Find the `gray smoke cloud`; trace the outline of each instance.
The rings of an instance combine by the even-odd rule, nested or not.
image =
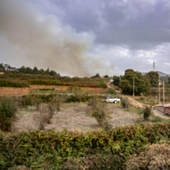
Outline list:
[[[76,33],[76,31],[70,27],[62,25],[60,21],[56,17],[52,16],[45,16],[41,14],[30,4],[22,1],[23,0],[0,0],[0,54],[4,54],[0,56],[1,57],[8,57],[11,61],[27,61],[23,59],[29,60],[29,62],[38,67],[45,68],[49,67],[59,73],[75,76],[89,76],[93,75],[97,73],[104,75],[106,74],[113,75],[115,70],[113,65],[102,57],[93,55],[88,52],[90,47],[93,43],[95,36],[91,33]],[[27,66],[27,63],[23,63],[21,64]]]

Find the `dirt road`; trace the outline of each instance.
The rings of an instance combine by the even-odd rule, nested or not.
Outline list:
[[[121,94],[122,93],[118,90],[114,89],[116,92],[122,95],[122,97],[127,97],[129,101],[131,104],[132,105],[135,107],[142,108],[145,106],[145,105],[136,100],[136,99],[135,95],[134,97],[132,96]],[[161,112],[160,112],[157,110],[153,110],[154,115],[157,116],[158,116],[164,119],[170,119],[170,117],[166,115],[165,115]],[[110,88],[114,88],[112,86],[108,86]]]
[[[158,116],[164,119],[170,119],[170,117],[157,110],[154,109],[153,112],[155,116]]]

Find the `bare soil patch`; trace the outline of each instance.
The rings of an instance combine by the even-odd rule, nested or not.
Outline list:
[[[30,88],[19,88],[5,87],[0,87],[0,96],[17,96],[28,95],[30,92]]]
[[[57,131],[62,131],[63,129],[72,130],[79,130],[83,132],[91,131],[95,131],[101,129],[98,125],[98,124],[95,118],[88,114],[89,106],[85,103],[69,103],[67,104],[62,104],[61,109],[59,112],[55,112],[54,116],[53,117],[50,121],[50,123],[45,125],[45,130],[54,129]],[[27,130],[34,130],[39,128],[39,123],[37,119],[36,120],[36,116],[38,113],[35,108],[36,107],[28,107],[28,108],[21,111],[18,115],[18,119],[14,123],[13,128],[13,132],[17,132],[16,133]],[[113,127],[120,126],[130,125],[136,122],[140,116],[138,114],[134,113],[130,113],[127,111],[122,110],[119,105],[111,104],[106,105],[111,112],[110,123]]]
[[[0,87],[0,96],[20,96],[27,95],[31,92],[33,91],[31,90],[42,89],[54,89],[54,88],[58,91],[67,91],[68,87],[69,86],[55,86],[39,85],[31,85],[30,88],[18,88],[4,87]],[[85,91],[91,94],[104,94],[106,93],[108,89],[98,88],[83,87],[81,88],[84,92]]]

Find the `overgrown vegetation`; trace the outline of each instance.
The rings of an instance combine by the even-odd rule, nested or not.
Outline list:
[[[22,81],[18,82],[19,81],[15,81],[3,79],[1,80],[0,78],[0,87],[29,87],[29,84]]]
[[[35,67],[32,69],[33,68],[23,66],[19,68],[12,67],[8,64],[6,64],[0,63],[0,71],[4,72],[8,72],[10,71],[14,73],[18,73],[33,74],[44,74],[54,76],[61,76],[58,74],[53,70],[48,70],[50,69],[45,70],[41,68],[42,69],[37,69],[39,68]]]
[[[35,118],[37,122],[38,124],[39,122],[39,129],[41,130],[45,130],[45,125],[50,123],[50,121],[54,115],[54,113],[60,110],[60,105],[61,103],[60,96],[55,96],[52,100],[51,102],[46,105],[42,104],[40,104],[38,110],[37,109],[38,113],[35,117]]]
[[[150,91],[150,85],[149,81],[146,76],[144,76],[139,72],[135,72],[134,70],[130,69],[129,69],[125,71],[125,75],[121,77],[120,87],[123,93],[132,94],[133,94],[133,92],[137,95],[142,94],[140,93],[148,94]]]
[[[90,99],[88,104],[90,107],[90,111],[89,111],[92,116],[95,117],[95,118],[97,121],[99,125],[100,126],[105,130],[107,131],[108,130],[111,128],[111,125],[110,125],[108,120],[110,115],[110,113],[108,109],[107,108],[106,103],[100,101],[100,99],[96,97],[94,97]]]
[[[84,92],[79,86],[71,86],[66,90],[70,93],[67,93],[67,98],[66,102],[84,102],[88,101],[91,97],[91,96],[88,92]]]
[[[0,63],[0,71],[4,72],[4,74],[0,75],[0,87],[29,87],[29,85],[46,85],[65,86],[75,86],[84,87],[103,88],[107,88],[107,86],[105,82],[105,78],[83,78],[75,77],[71,78],[66,76],[62,77],[57,73],[53,70],[46,69],[48,70],[39,69],[36,67],[35,67],[32,69],[29,67],[22,66],[21,68],[14,68],[7,64],[4,64]]]
[[[151,87],[158,87],[159,81],[159,74],[158,73],[154,71],[151,71],[147,73],[146,76],[148,79],[150,83]]]
[[[152,144],[156,143],[160,141],[168,141],[170,138],[170,121],[165,123],[153,123],[137,124],[132,126],[126,127],[119,127],[106,132],[105,131],[95,132],[91,132],[83,134],[78,131],[74,132],[64,131],[60,132],[48,131],[42,131],[24,132],[16,135],[10,136],[4,136],[1,132],[0,137],[0,169],[8,169],[12,167],[20,166],[24,166],[33,169],[70,169],[74,170],[83,168],[88,170],[95,169],[101,170],[110,168],[115,169],[124,169],[126,160],[133,154],[140,155],[140,152],[144,150],[148,144]],[[168,145],[164,145],[161,152],[161,146],[159,149],[155,149],[159,147],[154,147],[155,153],[148,156],[144,155],[143,159],[147,162],[151,162],[152,155],[156,157],[156,154],[160,152],[161,158],[168,160],[169,155],[164,157],[163,154],[169,152]],[[158,165],[160,161],[155,159]],[[133,162],[138,159],[138,155],[136,160],[135,157]],[[165,162],[164,161],[164,165],[169,163]]]
[[[163,122],[164,120],[164,119],[158,116],[154,116],[154,118],[150,121],[154,123],[159,122]]]
[[[39,125],[39,129],[41,130],[45,130],[45,125],[50,122],[51,113],[49,109],[47,109],[49,108],[45,106],[41,106],[38,112],[38,113],[35,117],[35,119]]]
[[[148,170],[156,170],[160,169],[165,170],[169,170],[170,168],[170,144],[168,143],[157,143],[159,144],[148,145],[146,150],[142,152],[138,155],[136,154],[132,155],[128,161],[126,163],[126,169],[129,170],[137,170],[141,169]]]
[[[13,98],[6,97],[4,97],[0,99],[0,129],[4,131],[10,131],[11,129],[12,123],[15,117],[15,113],[17,109],[17,107],[15,103],[12,99]]]
[[[130,105],[129,101],[127,97],[121,99],[121,103],[122,107],[128,110],[129,109],[129,105]]]
[[[145,106],[143,110],[143,117],[145,121],[149,120],[149,118],[152,114],[152,107],[150,106]]]

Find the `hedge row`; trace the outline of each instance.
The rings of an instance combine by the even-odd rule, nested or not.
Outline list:
[[[18,96],[18,98],[14,98],[15,100],[19,102],[22,107],[29,106],[29,105],[33,105],[37,102],[46,103],[52,102],[53,98],[57,97],[55,96],[61,96],[59,97],[63,100],[62,101],[67,103],[74,102],[85,102],[89,100],[92,96],[90,96],[86,94],[84,94],[80,96],[76,95],[77,94],[73,95],[67,96],[67,94],[58,94],[53,93],[49,94],[32,94],[23,96],[19,98]]]
[[[107,132],[102,131],[98,132],[91,132],[84,134],[80,132],[74,132],[64,131],[60,132],[48,131],[41,131],[25,132],[13,136],[7,137],[0,135],[0,169],[6,169],[20,165],[25,165],[26,167],[30,167],[34,169],[42,168],[43,169],[64,169],[65,164],[69,163],[68,161],[80,158],[83,159],[100,153],[100,155],[106,153],[111,156],[110,158],[111,160],[105,169],[109,169],[110,166],[113,169],[123,169],[125,161],[129,156],[135,152],[138,152],[148,144],[156,143],[161,140],[168,141],[170,138],[170,122],[165,123],[160,123],[154,124],[150,123],[144,124],[137,124],[132,126],[126,127],[119,127]],[[115,168],[112,167],[113,164]]]
[[[21,82],[12,81],[10,80],[0,79],[0,87],[19,87],[17,88],[24,87],[29,87],[29,85],[27,83],[23,82],[19,81]]]
[[[103,80],[89,81],[71,81],[67,82],[67,81],[65,82],[57,80],[49,80],[35,79],[31,79],[33,80],[28,80],[28,83],[31,85],[49,85],[64,86],[73,86],[88,87],[96,87],[107,88],[107,86]]]

